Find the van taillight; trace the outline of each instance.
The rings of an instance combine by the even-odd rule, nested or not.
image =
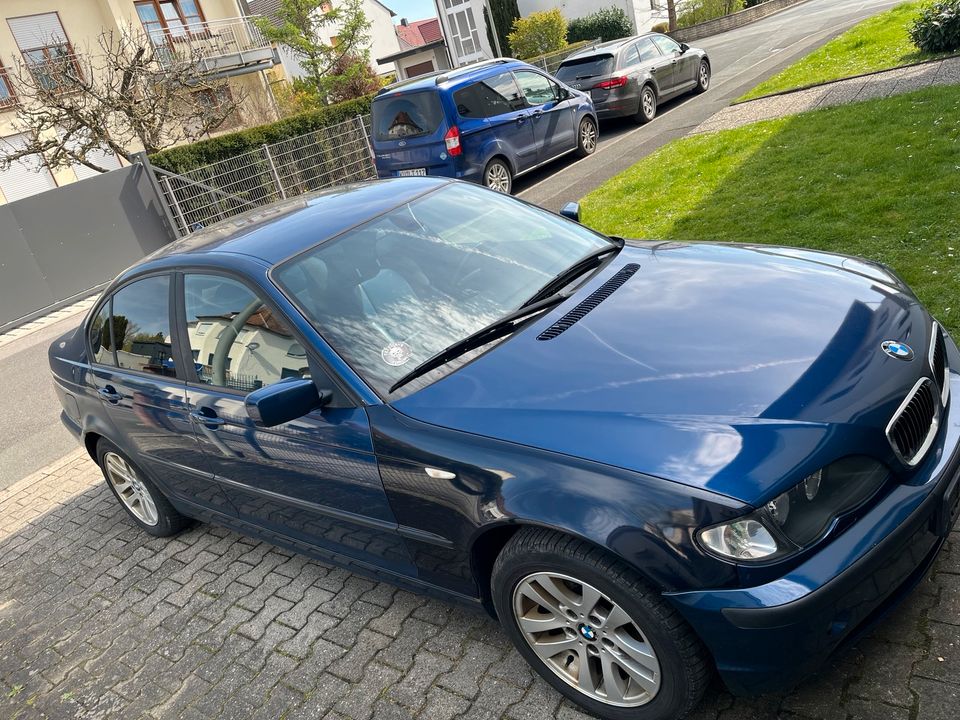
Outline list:
[[[460,143],[460,132],[457,126],[452,126],[447,132],[444,137],[446,149],[450,156],[458,156],[462,154],[462,149]]]
[[[612,89],[622,87],[627,85],[628,79],[624,76],[616,77],[599,83],[594,86],[594,88],[603,89]]]

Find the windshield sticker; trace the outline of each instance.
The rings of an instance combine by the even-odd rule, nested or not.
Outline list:
[[[392,342],[383,348],[381,352],[381,357],[386,364],[395,367],[401,366],[408,362],[412,353],[410,346],[403,342]]]

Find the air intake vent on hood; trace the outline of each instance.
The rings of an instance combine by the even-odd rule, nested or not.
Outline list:
[[[582,302],[539,335],[537,339],[541,341],[552,340],[574,325],[622,286],[628,279],[640,269],[640,265],[632,263],[626,265]]]

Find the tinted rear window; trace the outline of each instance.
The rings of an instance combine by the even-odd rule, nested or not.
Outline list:
[[[526,103],[511,73],[504,73],[470,85],[455,92],[453,96],[459,116],[466,118],[483,118],[492,117],[525,108]]]
[[[565,61],[556,72],[556,77],[566,83],[611,74],[613,70],[613,55],[599,55]]]
[[[442,110],[437,93],[426,91],[417,93],[389,96],[376,99],[372,108],[372,120],[376,140],[384,141],[431,135],[438,129],[442,118]]]

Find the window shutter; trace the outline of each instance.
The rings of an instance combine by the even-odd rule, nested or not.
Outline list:
[[[110,151],[98,150],[93,150],[86,154],[88,160],[99,166],[109,170],[119,169],[121,164],[116,154]],[[72,167],[79,181],[92,177],[98,176],[102,174],[80,163],[74,163]]]
[[[0,187],[8,203],[57,187],[53,177],[46,165],[42,162],[39,156],[28,156],[13,162],[7,170],[0,172]],[[0,144],[6,148],[16,150],[23,147],[27,141],[21,136],[17,135],[1,139]]]
[[[33,49],[66,43],[67,39],[57,13],[44,13],[44,14],[12,18],[8,18],[8,23],[19,48],[23,50]]]

